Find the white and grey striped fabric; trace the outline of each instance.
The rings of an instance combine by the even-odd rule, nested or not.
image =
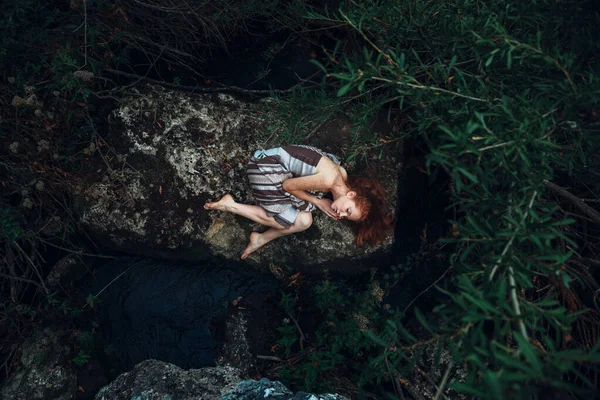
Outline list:
[[[314,204],[297,198],[284,190],[282,186],[284,181],[291,178],[312,175],[321,157],[326,156],[332,159],[335,163],[340,164],[339,158],[334,155],[310,146],[298,145],[290,145],[277,148],[257,150],[248,165],[247,171],[254,198],[259,206],[263,207],[268,215],[272,216],[283,226],[287,228],[293,224],[299,212],[304,211],[312,212],[316,208]],[[308,192],[315,197],[322,197],[325,193],[310,191]]]

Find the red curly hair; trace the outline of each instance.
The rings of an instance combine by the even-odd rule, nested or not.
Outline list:
[[[377,245],[385,240],[391,230],[393,221],[393,214],[388,209],[385,197],[385,191],[382,185],[376,180],[370,177],[361,176],[359,177],[348,177],[348,185],[351,190],[356,192],[354,199],[356,205],[360,210],[362,214],[362,219],[355,224],[355,229],[356,244],[362,247],[365,243],[371,246]]]

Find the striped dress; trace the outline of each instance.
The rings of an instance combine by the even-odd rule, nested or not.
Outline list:
[[[284,190],[282,185],[285,180],[296,177],[300,177],[314,174],[317,165],[322,156],[326,156],[339,165],[340,161],[336,156],[313,147],[300,145],[290,145],[266,150],[256,150],[248,165],[247,171],[253,196],[258,205],[265,209],[269,216],[273,216],[278,223],[287,228],[293,224],[300,211],[306,211],[311,212],[316,208],[314,204],[297,198]],[[312,195],[319,198],[323,196],[323,192],[307,191]]]

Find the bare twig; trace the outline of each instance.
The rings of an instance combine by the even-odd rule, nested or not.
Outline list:
[[[304,350],[304,345],[303,343],[305,339],[305,337],[297,321],[289,311],[287,313],[290,318],[294,323],[299,333],[300,337],[299,345],[300,345],[301,350]]]
[[[39,238],[40,241],[46,244],[61,250],[69,252],[79,256],[86,256],[100,258],[113,259],[117,257],[111,256],[88,253],[84,252],[81,250],[76,250],[63,247],[55,244],[49,241]]]
[[[246,89],[234,86],[227,86],[216,88],[217,87],[208,88],[197,85],[193,86],[176,84],[128,73],[108,68],[105,71],[116,75],[120,75],[128,78],[141,80],[157,84],[169,88],[195,92],[204,93],[227,92],[232,92],[253,95],[268,95],[272,93],[284,94],[292,92],[299,84],[295,85],[291,88],[283,90],[278,89],[266,90],[256,90]]]
[[[484,147],[477,149],[481,152],[485,152],[483,151],[489,150],[494,148],[503,147],[514,143],[514,141],[507,141],[509,142],[505,142],[498,144],[492,145]]]
[[[437,284],[452,268],[452,266],[450,266],[439,278],[424,290],[415,297],[405,308],[402,313],[403,314],[407,313],[406,312],[410,307],[418,298],[429,290]]]
[[[330,117],[328,117],[316,126],[305,138],[305,140],[311,139],[310,138],[311,136],[319,130],[328,122],[329,118]]]
[[[419,85],[385,78],[374,76],[370,78],[373,80],[385,82],[394,84],[402,86],[405,86],[416,89],[428,90],[436,92],[440,92],[449,94],[454,96],[476,101],[489,103],[489,101],[487,100],[471,96],[464,95],[459,93],[444,89],[432,86]]]
[[[3,273],[0,273],[0,277],[5,278],[12,280],[15,280],[27,283],[32,284],[39,287],[42,287],[39,282],[17,276],[15,276]]]
[[[398,64],[392,59],[390,55],[381,50],[378,46],[367,37],[365,33],[354,24],[340,9],[339,11],[343,18],[351,27],[359,32],[365,41],[366,41],[379,53],[385,57],[388,62],[398,68]]]
[[[113,283],[126,273],[132,268],[137,265],[141,263],[141,261],[137,261],[131,265],[124,271],[122,272],[118,275],[95,295],[95,297],[99,297],[103,292],[104,291]]]
[[[409,386],[405,386],[406,389],[410,395],[412,397],[416,400],[425,400],[422,396],[410,387]]]
[[[489,281],[492,280],[498,268],[509,249],[511,247],[519,229],[517,228],[501,254],[500,258],[498,260],[495,264],[491,272],[489,277]],[[526,211],[522,220],[525,221],[533,204],[534,199],[537,195],[537,191],[534,191],[534,193]]]
[[[438,400],[443,394],[444,389],[448,381],[449,376],[452,369],[454,365],[454,360],[451,359],[445,371],[437,391],[435,395],[433,400]],[[466,335],[472,325],[469,325],[464,329],[458,330]],[[457,344],[456,349],[458,350],[462,345],[463,340],[461,338]]]
[[[454,365],[454,364],[453,360],[451,360],[448,365],[448,366],[445,371],[439,386],[437,389],[434,399],[435,400],[439,400],[440,396],[444,396],[443,391],[446,385],[452,369]],[[459,347],[462,343],[462,341],[461,341],[457,347]]]
[[[279,362],[285,362],[285,360],[275,356],[271,356],[257,355],[256,358],[264,360],[274,361]]]
[[[586,204],[583,200],[572,194],[564,188],[561,187],[547,180],[543,180],[546,187],[561,197],[569,201],[582,212],[596,223],[600,223],[600,213],[599,213],[591,207]]]
[[[26,259],[30,264],[32,268],[37,275],[40,281],[41,286],[48,295],[49,292],[45,285],[44,280],[40,272],[35,264],[31,259],[29,256],[21,247],[17,242],[13,242],[13,245],[23,254]]]

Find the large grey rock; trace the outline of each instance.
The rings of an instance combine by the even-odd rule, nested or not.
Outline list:
[[[14,376],[9,377],[0,391],[0,399],[13,400],[71,400],[75,397],[77,377],[75,369],[66,362],[71,352],[69,346],[61,343],[62,333],[48,329],[36,332],[24,342],[22,347],[19,367]]]
[[[184,370],[174,365],[155,360],[146,360],[136,365],[132,371],[121,374],[109,385],[101,389],[96,395],[95,400],[164,400],[168,399],[187,400],[208,400],[219,399],[221,395],[234,388],[236,383],[240,380],[239,370],[231,367],[221,367]]]
[[[205,201],[219,199],[224,193],[231,193],[237,201],[252,203],[245,169],[255,149],[282,145],[278,136],[264,134],[266,123],[264,118],[269,112],[269,101],[246,102],[225,94],[211,95],[197,95],[167,90],[153,85],[139,88],[137,94],[125,99],[109,118],[109,130],[103,137],[112,148],[91,146],[94,152],[102,151],[104,157],[94,156],[94,173],[86,177],[76,194],[76,205],[81,222],[99,241],[127,252],[148,254],[167,258],[195,260],[214,255],[237,260],[246,245],[250,231],[260,228],[256,224],[227,213],[205,211],[202,207]],[[354,246],[350,223],[332,220],[316,210],[313,227],[305,232],[274,241],[250,256],[246,261],[256,265],[325,265],[332,270],[338,269],[345,272],[362,271],[372,266],[374,260],[389,255],[392,239],[376,248]],[[345,157],[352,140],[347,121],[340,115],[327,122],[309,143]],[[397,162],[392,156],[385,156],[384,161],[368,160],[388,191],[392,210],[395,203],[397,179]]]
[[[213,367],[185,370],[171,364],[155,360],[147,360],[136,365],[132,371],[123,374],[118,377],[109,385],[101,389],[96,395],[95,400],[165,400],[169,399],[184,400],[253,400],[265,398],[272,400],[348,400],[344,397],[336,394],[314,395],[300,392],[295,395],[279,382],[272,382],[267,379],[256,381],[250,380],[240,381],[240,370],[230,367]]]

